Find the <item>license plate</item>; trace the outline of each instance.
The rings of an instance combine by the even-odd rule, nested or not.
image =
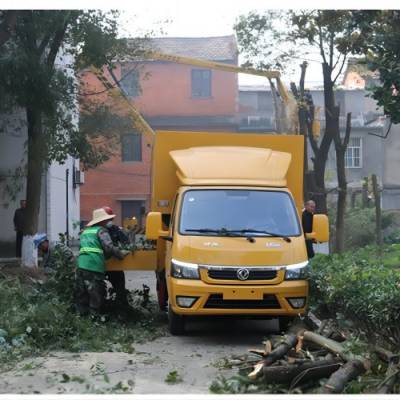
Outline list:
[[[244,300],[262,300],[263,298],[263,293],[260,291],[254,289],[250,289],[240,288],[238,289],[230,289],[224,292],[223,295],[223,299],[226,300],[233,300],[237,299]]]

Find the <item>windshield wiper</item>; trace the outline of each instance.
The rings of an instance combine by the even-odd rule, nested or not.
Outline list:
[[[229,230],[229,232],[249,233],[260,233],[275,237],[279,237],[284,239],[285,241],[290,242],[291,242],[291,240],[289,236],[276,233],[265,230],[249,229],[242,229],[238,230]]]
[[[214,233],[221,234],[225,236],[239,237],[243,235],[241,235],[236,233],[238,231],[233,231],[225,229],[225,228],[218,229],[206,228],[200,228],[196,229],[185,229],[185,232],[190,232],[209,233]]]

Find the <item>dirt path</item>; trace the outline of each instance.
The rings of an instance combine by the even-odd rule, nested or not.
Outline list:
[[[0,385],[0,393],[120,393],[125,391],[131,393],[209,393],[209,387],[213,379],[219,375],[232,376],[236,370],[223,368],[225,358],[246,353],[249,348],[258,347],[268,332],[275,331],[277,327],[274,321],[208,319],[188,321],[188,335],[180,337],[164,336],[153,341],[139,344],[135,343],[132,354],[116,352],[98,353],[54,353],[45,358],[26,359],[11,371],[2,374]],[[130,288],[136,287],[140,288],[143,283],[149,285],[154,295],[153,275],[149,273],[129,273],[128,279]],[[170,373],[170,383],[164,381]]]

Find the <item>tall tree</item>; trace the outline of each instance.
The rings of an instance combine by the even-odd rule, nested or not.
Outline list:
[[[362,10],[353,12],[354,35],[353,46],[353,51],[365,57],[359,62],[366,63],[371,71],[378,72],[380,84],[369,87],[373,98],[377,101],[378,105],[383,107],[384,114],[390,117],[391,121],[396,124],[400,123],[400,14],[399,10]]]
[[[27,205],[25,234],[32,235],[37,231],[41,188],[41,177],[48,164],[53,161],[64,162],[69,154],[93,165],[104,160],[104,156],[93,148],[86,124],[83,130],[78,129],[75,119],[78,103],[79,82],[77,78],[78,72],[91,65],[98,67],[112,66],[113,61],[127,52],[126,42],[117,38],[117,12],[70,10],[30,10],[18,12],[15,23],[15,29],[8,41],[0,49],[0,81],[2,104],[6,100],[9,106],[22,110],[25,114],[28,134],[27,147],[27,186],[26,193]]]
[[[334,141],[339,164],[344,166],[344,156],[347,146],[348,140],[341,141],[339,120],[340,106],[335,99],[334,87],[346,63],[347,57],[352,52],[353,36],[352,10],[315,10],[297,11],[269,11],[264,14],[260,15],[253,12],[246,16],[241,16],[235,26],[240,48],[249,63],[254,63],[260,66],[274,66],[282,69],[288,65],[288,60],[300,58],[307,58],[308,53],[319,53],[322,69],[324,91],[325,125],[324,134],[319,141],[312,134],[308,134],[309,141],[313,152],[313,176],[317,192],[313,196],[317,203],[317,211],[327,213],[326,197],[325,172],[329,149]],[[337,169],[339,186],[339,193],[337,223],[343,225],[347,186],[344,167]],[[339,252],[343,247],[343,236],[339,234],[336,238],[336,247]]]

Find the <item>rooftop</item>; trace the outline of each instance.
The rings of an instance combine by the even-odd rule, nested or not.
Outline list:
[[[233,34],[228,36],[204,37],[173,37],[151,38],[148,40],[146,46],[150,46],[152,50],[167,54],[217,61],[230,60],[236,60],[238,54],[238,50],[235,36]]]

